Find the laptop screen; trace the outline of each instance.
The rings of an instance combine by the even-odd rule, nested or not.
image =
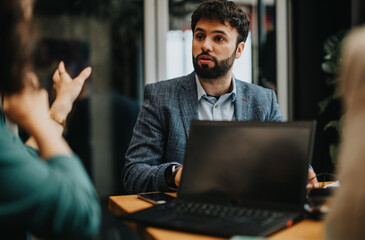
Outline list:
[[[228,122],[192,121],[189,138],[186,149],[183,174],[179,191],[179,197],[189,200],[229,205],[246,206],[269,206],[302,207],[304,202],[306,181],[307,181],[308,166],[311,156],[314,126],[314,122],[289,122],[285,123],[251,122]]]

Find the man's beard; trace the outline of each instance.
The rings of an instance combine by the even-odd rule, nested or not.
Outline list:
[[[231,68],[234,62],[236,53],[236,49],[231,56],[223,60],[219,61],[214,57],[212,56],[207,52],[202,52],[201,54],[197,55],[195,59],[193,55],[193,64],[196,74],[200,77],[206,79],[215,79],[224,76]],[[210,68],[207,64],[203,64],[201,67],[198,63],[198,60],[201,55],[206,55],[210,56],[213,60],[215,64],[214,67]]]

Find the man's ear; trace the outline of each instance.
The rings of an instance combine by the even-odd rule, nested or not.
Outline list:
[[[237,47],[235,58],[235,59],[239,59],[244,49],[245,45],[245,44],[244,42],[240,42]]]

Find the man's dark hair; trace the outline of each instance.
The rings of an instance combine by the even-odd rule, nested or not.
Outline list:
[[[31,36],[30,20],[25,19],[24,8],[22,4],[22,0],[0,0],[0,35],[1,33],[0,42],[0,93],[11,94],[16,93],[22,90],[24,86],[24,80],[27,72],[31,70],[31,52],[32,44],[30,44]]]
[[[223,0],[207,0],[202,3],[194,12],[191,18],[191,26],[193,34],[197,23],[200,19],[204,18],[212,20],[219,20],[223,25],[227,22],[234,28],[236,29],[238,33],[237,44],[241,42],[245,42],[247,38],[249,30],[250,21],[248,17],[239,6],[235,3],[231,1]]]

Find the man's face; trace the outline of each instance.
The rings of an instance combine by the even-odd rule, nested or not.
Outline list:
[[[218,20],[209,20],[204,18],[199,20],[194,31],[192,52],[193,54],[193,63],[196,74],[202,78],[213,79],[221,77],[231,70],[235,59],[240,57],[244,47],[244,42],[236,44],[238,33],[235,28],[231,27],[229,23],[223,24]]]

